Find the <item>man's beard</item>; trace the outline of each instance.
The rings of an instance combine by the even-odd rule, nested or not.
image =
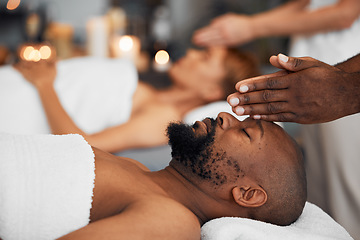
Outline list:
[[[192,172],[205,179],[211,179],[211,167],[209,166],[213,163],[208,161],[212,159],[213,151],[213,147],[216,124],[217,124],[214,119],[210,119],[211,121],[211,130],[205,136],[196,136],[192,128],[197,129],[199,126],[195,123],[192,127],[182,123],[170,123],[167,129],[167,135],[169,138],[169,144],[172,149],[172,153],[173,160],[177,161],[184,165],[185,167],[189,167],[192,171]]]

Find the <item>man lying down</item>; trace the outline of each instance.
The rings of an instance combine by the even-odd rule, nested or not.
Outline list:
[[[48,139],[38,145],[29,135],[27,145],[22,144],[18,149],[12,148],[18,138],[13,135],[0,135],[0,155],[4,154],[8,148],[14,149],[17,153],[8,153],[8,157],[18,158],[21,154],[35,156],[36,160],[13,168],[12,173],[6,176],[15,178],[11,182],[8,178],[6,184],[0,182],[0,188],[5,188],[4,185],[21,184],[20,178],[24,178],[25,187],[16,186],[17,197],[13,195],[8,198],[8,205],[21,200],[25,210],[14,207],[14,213],[2,214],[7,211],[0,207],[0,238],[7,239],[146,239],[200,239],[200,228],[206,222],[215,218],[229,216],[249,218],[280,225],[289,225],[301,215],[306,199],[306,180],[302,157],[297,145],[281,127],[273,123],[249,118],[241,122],[228,113],[220,113],[215,120],[208,118],[189,126],[181,123],[170,123],[167,133],[172,150],[172,159],[165,169],[155,172],[151,172],[141,164],[134,160],[112,155],[95,148],[79,149],[73,142],[68,146],[55,142],[60,160],[55,163],[55,168],[41,171],[34,164],[40,164],[40,155],[53,145],[51,138],[64,139],[77,137],[83,143],[87,145],[80,135],[45,135]],[[73,224],[69,228],[65,228],[55,236],[45,235],[51,228],[60,229],[78,215],[75,211],[84,206],[77,194],[85,189],[74,189],[83,178],[80,173],[70,171],[85,171],[79,162],[79,155],[69,156],[72,151],[89,151],[92,157],[92,149],[95,156],[95,167],[94,186],[89,184],[88,198],[92,198],[80,225]],[[58,203],[46,202],[44,214],[39,216],[22,217],[37,206],[32,205],[31,195],[39,194],[39,191],[44,191]],[[36,180],[37,185],[47,184],[57,178],[57,186],[37,188],[30,183],[31,178],[22,172],[36,168],[36,177],[47,175],[48,179]],[[52,216],[52,209],[57,209],[59,216],[70,210],[72,217]],[[1,190],[0,205],[7,202],[6,191]],[[5,215],[10,215],[9,219],[15,216],[19,219],[9,226]],[[62,196],[56,196],[63,183],[67,189]],[[50,163],[53,158],[49,152],[44,157]],[[37,233],[36,227],[30,228],[43,220]],[[0,169],[4,169],[3,165],[9,165],[0,157],[2,163]],[[29,194],[20,193],[21,188],[26,190]],[[0,174],[6,175],[5,171],[0,170]],[[50,221],[58,221],[57,225]],[[80,206],[74,208],[71,204]]]

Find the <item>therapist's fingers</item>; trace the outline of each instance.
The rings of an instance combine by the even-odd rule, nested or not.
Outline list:
[[[234,113],[240,116],[243,115],[249,115],[254,119],[258,119],[268,121],[287,122],[291,122],[296,121],[297,117],[297,115],[293,112],[284,109],[288,109],[288,104],[285,102],[274,102],[276,103],[262,104],[257,104],[242,106],[233,107],[232,109]]]
[[[268,121],[277,122],[295,122],[297,118],[297,116],[295,113],[289,112],[285,112],[287,113],[282,113],[267,115],[256,115],[252,116],[252,118],[257,119]]]
[[[314,67],[317,67],[325,63],[323,63],[313,58],[309,57],[299,57],[301,58],[293,57],[289,57],[285,55],[280,53],[276,57],[272,56],[270,59],[270,63],[274,66],[280,68],[290,71],[295,72]]]
[[[235,114],[239,116],[244,115],[249,115],[253,116],[258,115],[266,115],[277,114],[287,112],[288,103],[284,102],[270,102],[272,103],[257,104],[238,106],[232,108],[232,109]]]
[[[236,96],[234,93],[233,97],[229,101],[230,106],[232,107],[234,112],[238,115],[245,115],[264,114],[268,114],[279,113],[284,112],[289,110],[287,103],[289,99],[287,95],[289,93],[285,90],[279,91],[272,91],[267,90],[265,91],[246,94],[246,96]],[[235,103],[233,99],[238,99]]]
[[[281,71],[274,73],[260,76],[239,81],[235,86],[235,89],[241,93],[249,92],[267,89],[280,89],[288,87],[288,83],[287,81],[283,81],[280,77],[289,74],[285,71]]]
[[[194,43],[201,43],[210,39],[217,35],[217,33],[216,35],[217,30],[210,26],[206,26],[208,27],[205,27],[195,31],[193,35],[193,39]]]
[[[289,98],[289,91],[285,89],[281,90],[265,90],[240,94],[242,93],[234,93],[230,95],[229,95],[227,99],[229,104],[234,107],[238,105],[242,105],[255,104],[271,102],[287,101]]]
[[[313,58],[309,57],[300,57],[302,58],[289,57],[281,53],[276,56],[274,55],[270,57],[269,62],[275,67],[289,71],[290,71],[294,72],[303,70],[308,68],[320,66],[323,63]]]
[[[284,69],[284,67],[279,63],[279,59],[278,56],[273,55],[273,57],[272,55],[269,59],[269,62],[275,67],[280,69]]]
[[[224,43],[224,41],[222,36],[220,33],[219,28],[210,26],[196,31],[193,36],[192,41],[197,45],[202,46],[219,45],[223,45]]]

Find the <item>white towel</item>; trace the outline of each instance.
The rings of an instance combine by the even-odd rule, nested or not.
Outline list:
[[[92,149],[80,135],[17,135],[0,133],[0,237],[4,240],[47,240],[54,239],[87,225],[89,221],[95,175],[94,153]]]
[[[97,132],[109,127],[126,122],[130,117],[132,106],[132,100],[133,94],[137,86],[138,76],[135,66],[129,61],[125,59],[112,59],[89,57],[81,57],[58,62],[57,67],[57,77],[54,86],[60,101],[67,112],[74,121],[84,132],[91,133]],[[21,74],[15,70],[12,66],[4,66],[0,68],[0,131],[4,132],[24,134],[45,133],[50,133],[46,117],[39,98],[35,88],[23,78]]]
[[[314,204],[307,202],[303,212],[299,219],[289,226],[279,226],[250,219],[225,217],[212,220],[203,225],[201,232],[201,240],[262,240],[272,240],[284,239],[291,240],[348,240],[352,239],[345,229],[336,222],[327,214]]]

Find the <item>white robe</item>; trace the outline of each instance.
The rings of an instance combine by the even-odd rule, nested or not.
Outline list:
[[[337,221],[348,230],[351,235],[356,239],[360,239],[360,154],[360,114],[355,114],[329,123],[309,125],[302,125],[301,130],[306,154],[309,201],[315,203],[329,213]],[[360,53],[360,18],[358,18],[350,28],[343,30],[317,34],[310,36],[298,36],[294,37],[290,54],[292,56],[309,56],[333,65],[346,60]],[[333,0],[313,0],[310,5],[310,9],[314,9],[337,2]]]

